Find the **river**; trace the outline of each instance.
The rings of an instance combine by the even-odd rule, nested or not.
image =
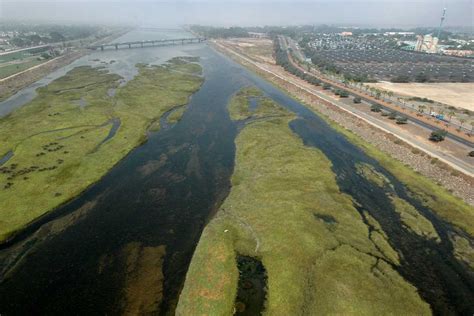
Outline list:
[[[226,106],[230,97],[243,86],[254,84],[264,91],[266,95],[297,114],[299,118],[291,123],[291,128],[304,140],[305,144],[319,148],[331,161],[341,190],[350,195],[379,222],[389,238],[393,248],[402,255],[402,263],[397,269],[402,276],[417,287],[421,295],[437,314],[455,313],[472,314],[474,307],[471,300],[474,287],[473,275],[452,254],[452,246],[447,236],[454,229],[431,211],[409,197],[405,188],[397,179],[312,112],[270,84],[203,44],[196,45],[95,52],[52,74],[0,104],[0,114],[15,109],[34,97],[36,87],[46,84],[76,66],[87,64],[105,66],[129,80],[136,72],[134,65],[139,62],[160,63],[178,55],[200,56],[205,81],[200,90],[194,94],[181,121],[174,125],[165,125],[159,132],[150,132],[146,143],[131,152],[101,180],[68,204],[55,210],[0,249],[0,314],[116,314],[124,310],[124,289],[128,281],[128,259],[122,256],[129,245],[139,245],[140,249],[164,247],[163,264],[163,291],[160,305],[161,315],[173,312],[193,252],[205,224],[212,216],[228,193],[233,168],[237,127],[229,118]],[[360,162],[367,163],[390,179],[397,194],[414,204],[433,224],[442,240],[439,244],[425,239],[411,232],[402,224],[400,217],[390,205],[384,190],[357,174],[355,165]],[[165,37],[159,32],[132,31],[116,41],[153,39]],[[166,38],[174,36],[167,31]]]

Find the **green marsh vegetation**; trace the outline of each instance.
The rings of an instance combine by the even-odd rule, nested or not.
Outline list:
[[[407,201],[397,196],[397,195],[390,181],[386,176],[375,170],[374,166],[362,163],[358,163],[355,168],[359,174],[374,184],[380,187],[384,187],[388,193],[387,194],[395,210],[400,216],[401,221],[407,228],[415,233],[428,239],[433,239],[440,243],[440,238],[437,233],[431,222],[422,215],[420,213],[416,208]]]
[[[102,68],[77,67],[45,87],[38,89],[38,96],[29,103],[0,120],[0,156],[13,151],[13,156],[0,167],[0,241],[4,240],[42,215],[74,197],[100,178],[121,159],[134,148],[146,140],[147,129],[165,113],[174,107],[186,104],[191,94],[198,90],[203,80],[201,76],[201,67],[189,58],[175,58],[162,65],[151,65],[137,64],[138,74],[123,87],[119,86],[121,77]],[[116,89],[116,94],[112,97],[107,94],[108,89]],[[83,99],[83,105],[76,104]]]
[[[232,119],[246,121],[236,140],[236,155],[231,192],[216,215],[204,230],[192,260],[178,305],[177,315],[229,315],[233,313],[237,291],[238,273],[236,259],[238,255],[254,257],[261,261],[267,273],[267,290],[264,314],[272,315],[353,314],[365,315],[394,314],[401,313],[423,315],[430,314],[429,306],[419,296],[415,288],[401,277],[394,269],[398,262],[398,256],[387,241],[387,237],[374,218],[370,218],[373,227],[379,227],[370,232],[349,196],[340,191],[329,160],[319,149],[305,146],[299,137],[292,132],[288,125],[296,117],[271,100],[263,96],[260,91],[251,88],[239,91],[229,103],[229,110]],[[250,97],[259,98],[259,103],[254,111],[249,110]]]
[[[416,172],[402,163],[382,152],[350,131],[339,126],[334,123],[329,121],[331,126],[347,137],[350,141],[358,146],[362,149],[370,156],[374,158],[388,171],[406,186],[411,196],[422,203],[425,206],[432,210],[444,220],[463,230],[471,236],[474,236],[474,208],[459,198],[454,196],[444,188],[431,180]]]
[[[182,116],[183,116],[185,111],[186,111],[186,107],[182,106],[174,110],[173,110],[167,118],[167,122],[171,124],[174,124],[181,120]]]
[[[349,140],[362,149],[365,153],[378,161],[380,165],[397,178],[406,188],[410,197],[418,201],[424,206],[430,209],[442,219],[453,226],[457,232],[449,236],[453,246],[454,255],[460,260],[471,267],[474,267],[474,250],[471,243],[467,238],[472,240],[474,233],[474,211],[473,207],[451,193],[443,187],[381,151],[351,131],[340,126],[322,114],[318,113],[333,128],[342,134]],[[412,210],[410,206],[406,206],[407,201],[398,201],[391,196],[392,204],[400,215],[405,225],[413,231],[425,236],[431,237],[438,241],[439,239],[430,222],[426,223],[423,219],[427,221],[417,210],[415,217],[421,216],[421,221],[417,221],[416,219],[410,220],[410,215],[402,210]],[[373,173],[368,176],[368,180],[376,183],[380,183],[380,179],[374,182]],[[317,112],[313,107],[307,106],[311,110]]]

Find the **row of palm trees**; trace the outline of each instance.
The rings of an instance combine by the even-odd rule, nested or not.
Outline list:
[[[394,96],[394,92],[381,89],[368,85],[366,85],[361,82],[352,82],[344,79],[343,84],[358,88],[360,90],[364,90],[365,92],[378,99],[382,98],[387,101],[392,101]],[[446,113],[442,109],[438,114],[442,115],[446,114],[449,122],[453,124],[452,120],[454,117],[458,120],[460,124],[459,129],[463,128],[467,120],[462,117],[456,117],[456,112],[451,110]],[[419,113],[424,114],[430,115],[435,110],[431,105],[429,108],[429,112],[425,114],[425,111],[428,107],[422,104],[417,106]],[[398,98],[395,100],[402,104],[406,107],[410,107],[415,109],[415,105],[408,103],[404,98]],[[474,134],[474,121],[469,122],[471,134]]]
[[[455,113],[452,109],[446,113],[446,111],[444,110],[440,110],[438,114],[443,116],[446,114],[447,117],[449,122],[452,122],[452,118],[456,116],[456,111]],[[467,121],[464,117],[456,117],[460,124],[459,126],[459,130],[463,127],[467,129],[464,125]],[[424,105],[418,105],[418,110],[421,114],[425,114],[424,110],[428,108]],[[469,123],[470,127],[470,135],[474,134],[474,121],[470,121]],[[435,109],[431,106],[430,105],[428,114],[432,113]]]

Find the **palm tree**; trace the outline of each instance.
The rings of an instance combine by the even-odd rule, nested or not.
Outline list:
[[[455,113],[454,111],[449,111],[448,113],[449,121],[451,122],[452,117],[456,114]]]
[[[463,118],[459,118],[460,126],[459,130],[460,129],[461,130],[463,126],[463,125],[466,121],[467,120]]]
[[[378,89],[375,89],[376,97],[378,99],[379,99],[382,93],[382,91]]]
[[[391,99],[393,97],[394,93],[392,91],[388,91],[388,93],[387,93],[389,98]]]
[[[374,94],[377,89],[374,87],[370,87],[369,89],[372,96],[374,96]]]

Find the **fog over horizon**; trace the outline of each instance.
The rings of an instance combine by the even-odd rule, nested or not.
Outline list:
[[[445,26],[460,26],[473,28],[473,0],[377,0],[331,0],[298,1],[282,0],[277,1],[265,0],[256,1],[244,0],[223,1],[211,0],[145,1],[124,0],[120,1],[108,0],[95,1],[85,0],[66,0],[52,1],[30,0],[0,0],[0,21],[29,21],[47,23],[123,24],[144,26],[169,27],[187,24],[195,24],[225,26],[299,25],[306,24],[335,24],[349,26],[372,27],[397,27],[438,26],[443,8],[447,7],[447,16]]]

